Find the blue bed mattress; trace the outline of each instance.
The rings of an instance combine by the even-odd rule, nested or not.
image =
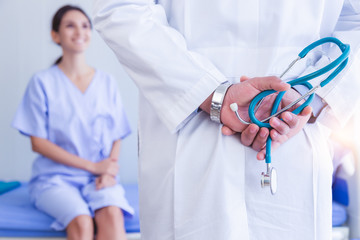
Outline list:
[[[27,187],[27,183],[22,183],[20,187],[6,193],[0,195],[0,237],[57,237],[66,236],[65,231],[55,231],[50,228],[51,223],[53,222],[53,218],[38,210],[31,204]],[[126,193],[126,197],[135,211],[135,215],[131,218],[125,218],[125,228],[128,233],[140,233],[138,209],[138,188],[136,184],[131,185],[123,185]]]
[[[37,210],[30,202],[29,195],[27,187],[27,183],[23,183],[15,189],[0,195],[0,237],[61,237],[66,235],[65,231],[53,231],[50,226],[53,221],[53,218]],[[131,218],[125,218],[125,228],[128,233],[139,233],[140,231],[139,223],[138,192],[138,188],[136,184],[131,185],[124,185],[126,196],[130,204],[135,209],[135,215]],[[346,206],[335,201],[333,203],[333,216],[332,218],[333,226],[340,226],[347,220],[346,210]],[[338,191],[334,191],[334,197],[340,192]]]
[[[332,225],[335,226],[340,226],[344,224],[347,220],[347,207],[349,203],[348,188],[346,180],[345,180],[341,178],[335,178],[333,182],[332,190],[333,196],[332,211]]]

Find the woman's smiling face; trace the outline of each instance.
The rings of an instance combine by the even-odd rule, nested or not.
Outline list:
[[[79,11],[75,10],[71,10],[64,14],[61,20],[58,32],[52,31],[52,36],[54,41],[62,47],[64,52],[74,53],[81,53],[85,51],[90,44],[91,36],[91,25],[88,19],[84,14]]]

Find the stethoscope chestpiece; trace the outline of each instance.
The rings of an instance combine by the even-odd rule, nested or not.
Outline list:
[[[273,195],[276,193],[277,189],[277,175],[276,170],[275,168],[271,168],[269,172],[268,170],[267,173],[263,172],[262,171],[261,183],[261,188],[270,187],[271,194]]]

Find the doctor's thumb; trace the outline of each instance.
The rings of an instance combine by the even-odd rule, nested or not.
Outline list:
[[[241,76],[240,78],[240,82],[243,82],[249,80],[250,78],[246,76]]]
[[[249,80],[254,87],[261,91],[267,90],[284,91],[289,90],[291,86],[287,83],[282,81],[280,78],[274,76],[271,76],[267,77],[260,77],[249,79]]]

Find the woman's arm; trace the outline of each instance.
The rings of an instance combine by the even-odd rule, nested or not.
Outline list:
[[[121,140],[119,139],[120,140],[115,140],[113,143],[112,150],[111,150],[109,158],[112,158],[118,160],[118,159],[120,152]]]
[[[96,175],[109,174],[115,176],[118,171],[117,158],[112,159],[111,157],[97,163],[94,163],[88,160],[82,158],[76,155],[70,153],[48,140],[47,139],[31,136],[32,150],[56,162],[69,166],[85,170]],[[114,149],[114,155],[116,152]]]

